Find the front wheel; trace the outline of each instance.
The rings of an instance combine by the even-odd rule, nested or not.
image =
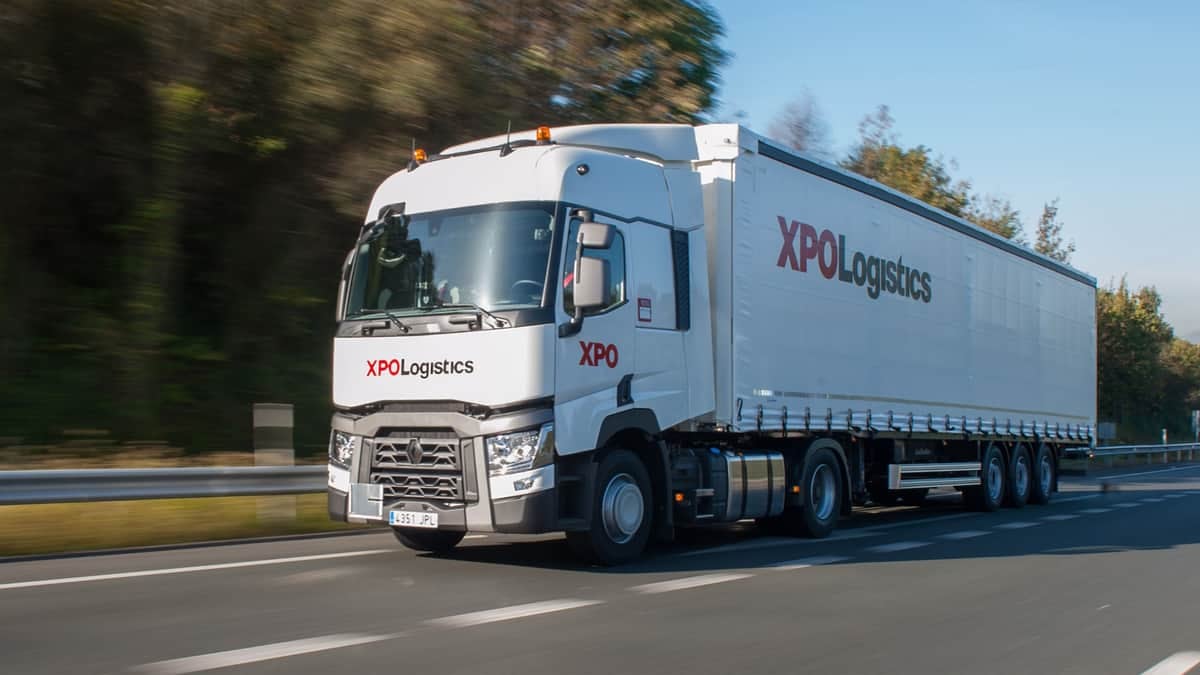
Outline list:
[[[641,460],[629,450],[614,450],[605,456],[597,470],[596,490],[593,496],[591,524],[588,530],[567,532],[568,545],[583,559],[602,565],[617,565],[633,561],[642,554],[647,544],[652,528],[652,491],[649,476]]]
[[[458,545],[465,536],[465,532],[460,532],[440,530],[423,530],[407,528],[392,528],[395,536],[402,545],[413,550],[438,554],[448,552]]]

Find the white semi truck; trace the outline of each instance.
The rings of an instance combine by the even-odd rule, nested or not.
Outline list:
[[[337,306],[328,507],[333,519],[389,524],[404,545],[426,551],[448,551],[468,532],[565,533],[572,548],[591,560],[611,565],[637,558],[651,540],[669,539],[677,528],[751,519],[796,535],[827,536],[856,503],[919,503],[931,487],[958,487],[970,507],[987,510],[1050,501],[1063,455],[1092,445],[1096,394],[1095,279],[860,176],[795,152],[737,125],[591,125],[529,131],[462,144],[426,158],[423,152],[379,187],[343,271]]]

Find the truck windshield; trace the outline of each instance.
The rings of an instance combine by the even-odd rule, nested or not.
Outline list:
[[[544,286],[551,255],[555,221],[553,203],[500,204],[414,214],[368,230],[357,246],[346,310],[349,318],[386,313],[401,315],[474,305],[490,311],[535,308],[543,306]]]

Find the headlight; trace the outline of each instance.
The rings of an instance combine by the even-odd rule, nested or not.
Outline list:
[[[549,464],[553,457],[553,423],[546,423],[539,429],[516,432],[487,438],[485,442],[487,454],[489,475],[502,475],[522,471]]]
[[[329,449],[329,458],[330,462],[347,468],[350,466],[353,453],[357,445],[358,437],[339,431],[334,430]]]

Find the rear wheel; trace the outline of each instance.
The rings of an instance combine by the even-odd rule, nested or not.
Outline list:
[[[466,532],[461,532],[438,530],[420,530],[408,528],[393,528],[394,536],[405,546],[411,549],[424,552],[443,553],[450,551],[464,538]]]
[[[652,491],[649,476],[641,460],[629,450],[614,450],[604,457],[597,470],[596,491],[593,497],[591,526],[588,530],[567,532],[568,544],[577,555],[591,562],[603,565],[615,565],[633,561],[644,552],[652,527]]]
[[[1033,476],[1029,498],[1030,503],[1037,504],[1047,504],[1051,499],[1055,482],[1055,464],[1053,454],[1049,446],[1042,442],[1038,447],[1032,463]]]
[[[783,517],[785,529],[791,534],[816,538],[824,538],[831,534],[836,526],[841,504],[841,490],[840,467],[833,451],[829,447],[817,449],[806,456],[801,475],[801,505],[786,507]]]
[[[1003,454],[997,444],[993,443],[988,445],[982,458],[980,476],[982,482],[981,486],[968,488],[963,491],[966,502],[971,509],[982,511],[996,511],[1003,503],[1007,478],[1007,472]]]
[[[1021,509],[1029,500],[1033,472],[1029,452],[1025,444],[1018,444],[1012,447],[1008,476],[1008,482],[1005,501],[1008,506]]]

